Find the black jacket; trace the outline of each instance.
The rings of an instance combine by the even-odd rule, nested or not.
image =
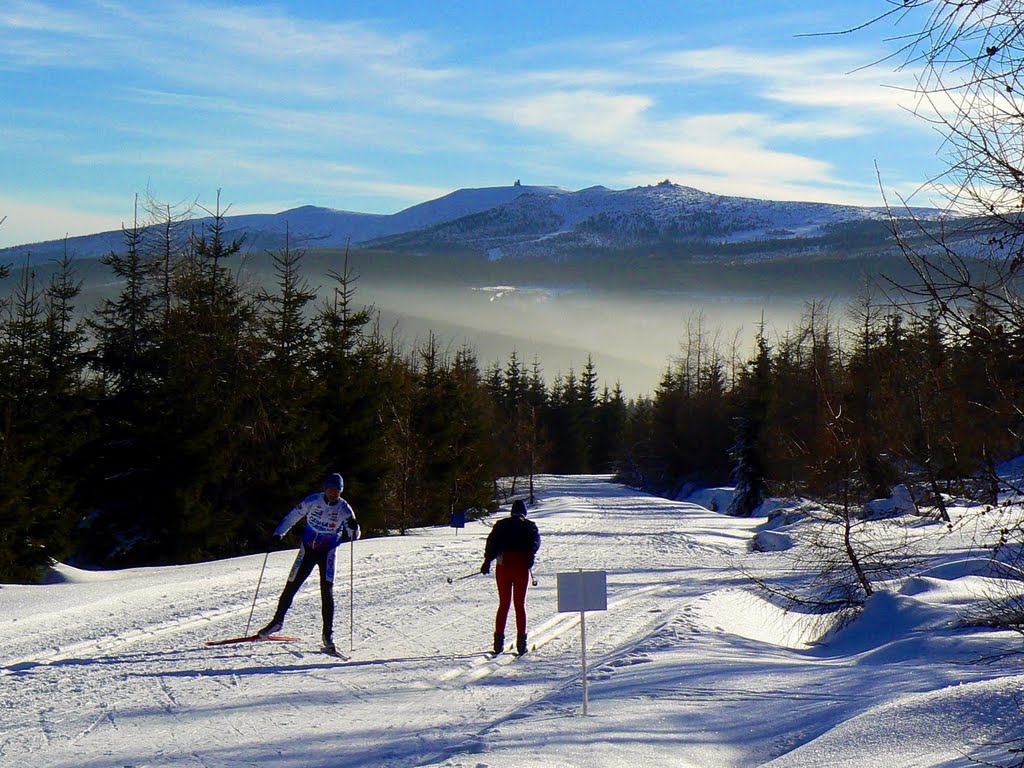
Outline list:
[[[530,554],[530,562],[532,567],[533,557],[540,547],[541,541],[537,526],[530,520],[521,516],[513,515],[501,519],[494,525],[486,541],[484,557],[489,561],[495,559],[504,552],[525,552]]]

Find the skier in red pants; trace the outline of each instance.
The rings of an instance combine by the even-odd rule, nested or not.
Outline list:
[[[490,573],[491,562],[497,559],[496,578],[499,600],[496,617],[493,650],[496,655],[504,649],[504,632],[510,605],[514,604],[517,630],[517,652],[521,655],[527,651],[527,619],[525,605],[525,598],[536,553],[541,543],[538,528],[532,521],[526,519],[527,509],[524,500],[518,499],[513,502],[510,516],[497,521],[487,538],[481,574]]]

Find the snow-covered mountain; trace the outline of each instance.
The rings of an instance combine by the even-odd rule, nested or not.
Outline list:
[[[875,223],[875,238],[880,239],[889,214],[885,209],[802,202],[782,202],[715,195],[665,180],[656,185],[616,191],[599,186],[573,192],[560,189],[541,191],[534,189],[504,204],[430,227],[369,241],[374,246],[393,249],[433,249],[456,245],[486,253],[491,258],[560,256],[649,245],[725,245],[743,243],[790,241],[798,249],[802,242],[849,234],[865,223]],[[941,212],[931,209],[914,209],[915,218],[936,219]]]
[[[287,227],[292,237],[305,248],[342,247],[348,244],[356,245],[381,238],[416,231],[504,205],[523,195],[537,195],[565,193],[556,187],[515,186],[458,190],[442,197],[413,206],[391,215],[369,214],[337,210],[314,206],[305,206],[275,214],[255,214],[226,217],[227,234],[233,237],[243,234],[250,240],[277,242],[284,234]]]
[[[390,215],[360,213],[309,205],[272,214],[225,215],[225,234],[230,240],[245,235],[247,246],[255,248],[275,248],[283,245],[287,230],[294,246],[309,248],[343,247],[347,244],[356,245],[379,238],[431,227],[441,223],[502,205],[524,194],[542,194],[565,191],[553,187],[517,185],[510,186],[459,190],[431,201],[424,202]],[[121,231],[110,231],[0,249],[0,263],[23,259],[28,253],[33,261],[59,258],[65,251],[80,258],[97,257],[122,247],[124,238]],[[211,217],[203,217],[181,224],[178,229],[183,230],[208,223]]]
[[[574,191],[557,187],[520,185],[460,190],[387,216],[305,206],[275,214],[254,214],[225,217],[227,237],[245,236],[250,248],[278,248],[288,230],[292,244],[305,248],[343,247],[347,244],[397,250],[430,251],[452,247],[486,254],[489,258],[563,256],[595,251],[651,245],[722,245],[765,242],[790,243],[796,251],[822,238],[842,236],[874,222],[869,234],[877,240],[885,236],[881,224],[889,217],[885,209],[802,202],[783,202],[715,195],[667,181],[654,185],[616,191],[600,186]],[[34,260],[58,257],[66,250],[77,257],[94,257],[121,247],[121,232],[108,232],[0,250],[0,262],[18,260],[29,252]],[[922,219],[938,218],[938,210],[917,208],[913,214]],[[208,222],[207,218],[187,223],[190,228]]]

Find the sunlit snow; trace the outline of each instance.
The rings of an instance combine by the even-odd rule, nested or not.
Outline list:
[[[302,588],[284,629],[303,638],[299,643],[206,647],[204,641],[244,633],[264,556],[177,567],[134,569],[97,575],[60,565],[45,586],[0,586],[0,765],[41,767],[434,766],[477,768],[829,766],[966,768],[978,760],[1007,763],[1022,732],[1020,637],[1010,632],[964,626],[963,617],[978,601],[1007,587],[1006,576],[987,567],[973,508],[953,508],[955,527],[921,521],[932,547],[919,572],[871,596],[860,619],[821,638],[819,621],[782,609],[750,585],[749,571],[789,579],[793,550],[757,552],[750,545],[766,518],[737,519],[688,501],[670,501],[612,484],[605,477],[541,477],[538,504],[529,511],[544,537],[528,601],[531,653],[488,658],[496,596],[492,577],[476,576],[447,584],[446,578],[475,572],[493,516],[456,529],[440,527],[359,542],[339,557],[337,640],[348,661],[319,653],[319,595],[313,581]],[[586,615],[589,715],[582,716],[580,615],[556,612],[556,574],[580,569],[607,571],[608,610]],[[295,554],[290,550],[271,554],[252,621],[257,626],[268,618]],[[349,564],[354,574],[354,626],[349,627]],[[724,490],[695,497],[722,510]]]

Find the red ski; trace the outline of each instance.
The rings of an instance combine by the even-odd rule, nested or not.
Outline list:
[[[261,637],[258,635],[252,635],[240,637],[206,641],[206,646],[212,646],[253,642],[293,642],[300,641],[301,638],[292,636],[280,635],[269,635],[265,637]]]

